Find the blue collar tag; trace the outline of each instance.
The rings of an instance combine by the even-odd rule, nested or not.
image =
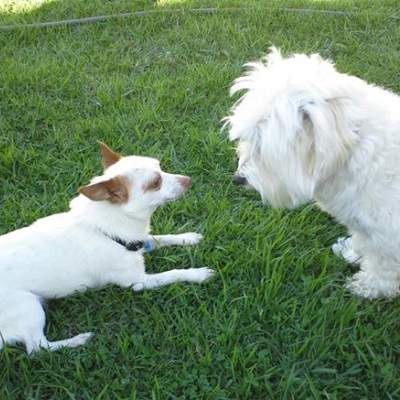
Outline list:
[[[153,251],[154,249],[153,241],[149,240],[145,241],[144,240],[143,251],[146,253]]]

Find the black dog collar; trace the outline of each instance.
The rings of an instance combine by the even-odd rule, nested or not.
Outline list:
[[[133,241],[127,242],[122,239],[118,237],[109,235],[104,232],[102,233],[109,238],[122,246],[123,246],[129,251],[138,251],[142,249],[146,252],[149,252],[153,250],[153,245],[151,241]]]
[[[143,248],[144,246],[144,242],[142,241],[135,241],[127,242],[117,237],[111,237],[112,240],[123,246],[129,251],[137,251]]]

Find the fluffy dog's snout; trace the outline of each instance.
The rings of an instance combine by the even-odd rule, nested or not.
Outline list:
[[[247,180],[246,177],[239,175],[235,174],[232,179],[234,184],[240,185],[242,186],[247,184]]]

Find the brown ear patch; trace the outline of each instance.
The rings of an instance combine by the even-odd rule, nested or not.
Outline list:
[[[93,201],[102,201],[107,200],[114,204],[119,203],[124,203],[128,201],[129,195],[127,180],[128,179],[122,176],[118,176],[108,180],[85,186],[80,188],[79,192],[88,198]]]
[[[102,164],[104,168],[105,169],[106,169],[120,160],[122,157],[121,155],[115,152],[104,143],[100,141],[98,141],[99,144],[102,157]]]

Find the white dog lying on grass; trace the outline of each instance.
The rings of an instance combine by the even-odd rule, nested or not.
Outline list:
[[[364,297],[393,296],[398,294],[400,282],[400,97],[388,91],[369,84],[358,78],[337,72],[332,63],[315,54],[310,56],[298,54],[285,58],[274,47],[264,61],[248,64],[251,70],[235,82],[230,92],[247,91],[234,107],[231,115],[226,119],[230,129],[230,140],[238,140],[239,167],[234,179],[236,183],[251,187],[258,191],[264,200],[277,207],[295,207],[315,199],[318,205],[348,227],[351,237],[347,239],[341,238],[333,247],[334,252],[341,255],[350,262],[360,262],[361,269],[346,285],[355,293]]]
[[[146,274],[143,251],[159,246],[182,245],[194,245],[200,241],[201,235],[193,233],[175,235],[149,236],[151,214],[162,204],[179,198],[190,186],[190,178],[161,171],[158,160],[134,156],[122,157],[101,143],[101,148],[105,170],[103,175],[93,179],[89,185],[80,189],[81,194],[70,203],[70,211],[41,219],[28,227],[0,236],[0,349],[5,344],[24,343],[29,354],[41,348],[56,350],[62,347],[74,347],[84,344],[92,334],[86,333],[67,339],[53,342],[48,341],[44,334],[45,314],[41,304],[42,299],[64,297],[76,291],[112,284],[131,288],[135,291],[154,288],[180,281],[201,283],[214,273],[207,268],[173,270],[155,274]]]

